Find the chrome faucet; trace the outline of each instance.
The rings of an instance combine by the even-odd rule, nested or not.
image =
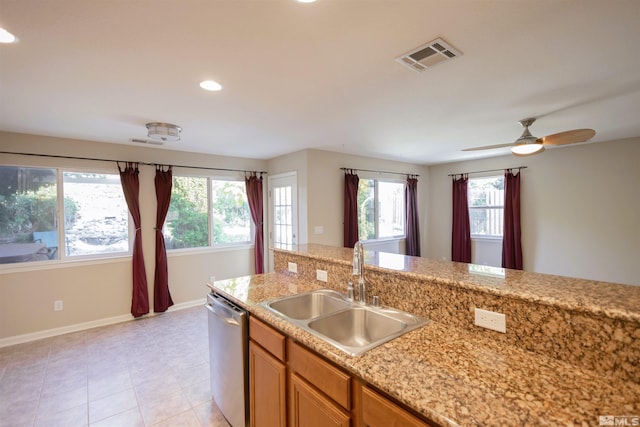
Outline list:
[[[352,275],[358,276],[358,301],[363,304],[367,304],[367,296],[365,283],[364,278],[364,247],[362,241],[357,241],[354,246],[353,261],[353,270]]]

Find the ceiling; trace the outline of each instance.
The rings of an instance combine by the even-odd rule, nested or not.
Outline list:
[[[0,0],[0,26],[18,36],[18,43],[0,46],[0,130],[130,145],[132,138],[146,138],[146,122],[171,122],[183,127],[182,139],[156,148],[263,159],[311,148],[425,164],[431,164],[508,154],[508,148],[477,152],[461,152],[465,148],[511,142],[521,134],[520,118],[539,117],[530,130],[536,137],[578,128],[594,128],[597,133],[592,143],[640,136],[640,0],[318,0],[310,5],[287,0]],[[440,36],[463,54],[418,74],[393,59]],[[224,85],[221,92],[206,92],[199,87],[200,80],[213,79]]]

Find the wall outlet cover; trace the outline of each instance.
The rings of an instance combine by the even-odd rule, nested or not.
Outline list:
[[[321,270],[316,270],[316,276],[317,280],[324,282],[327,282],[328,280],[328,276],[327,271]]]
[[[475,319],[474,321],[475,325],[503,333],[506,333],[506,317],[503,313],[499,313],[481,309],[475,307]]]
[[[288,271],[293,273],[297,273],[297,264],[292,262],[288,262]]]

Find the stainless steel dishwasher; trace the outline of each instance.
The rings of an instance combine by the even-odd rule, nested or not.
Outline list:
[[[208,325],[209,337],[211,393],[216,404],[232,427],[245,427],[249,425],[249,414],[248,355],[248,313],[219,294],[212,292],[207,295]]]

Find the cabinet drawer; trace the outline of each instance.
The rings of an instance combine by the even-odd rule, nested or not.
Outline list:
[[[281,361],[285,362],[285,336],[269,326],[254,317],[250,316],[249,319],[249,333],[251,340],[255,341]]]
[[[289,365],[292,370],[296,372],[337,403],[347,410],[351,410],[351,385],[350,376],[298,344],[289,340],[288,343],[288,351]]]

